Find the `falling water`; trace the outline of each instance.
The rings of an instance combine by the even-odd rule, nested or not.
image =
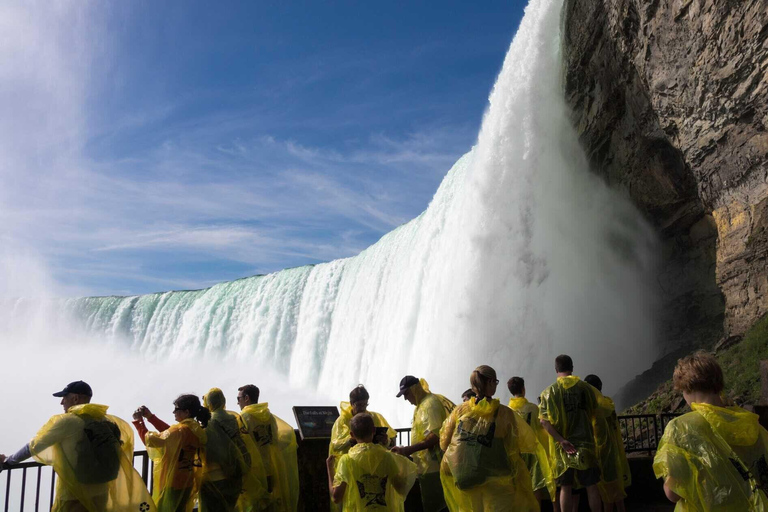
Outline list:
[[[468,385],[469,372],[480,363],[494,365],[503,381],[513,375],[524,376],[531,396],[553,380],[553,358],[561,352],[573,355],[577,374],[599,373],[610,392],[654,361],[654,236],[632,204],[592,175],[567,116],[561,85],[560,21],[562,0],[531,0],[492,92],[476,145],[450,169],[426,211],[354,257],[218,284],[205,290],[168,292],[142,296],[78,298],[59,303],[47,321],[57,316],[73,318],[85,331],[109,344],[121,345],[151,361],[206,358],[220,362],[225,373],[227,361],[253,362],[254,366],[275,368],[297,389],[313,390],[342,399],[355,384],[366,383],[377,409],[397,417],[393,423],[406,425],[409,409],[394,398],[399,378],[408,373],[427,378],[433,389],[456,398]],[[6,316],[22,318],[33,308],[30,301],[18,300],[4,306]],[[258,374],[242,380],[258,380]]]

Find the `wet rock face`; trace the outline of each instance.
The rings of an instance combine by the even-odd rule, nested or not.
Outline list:
[[[741,334],[768,310],[768,119],[768,4],[764,1],[710,0],[566,0],[564,10],[564,71],[565,93],[577,131],[594,167],[613,186],[624,189],[661,232],[664,244],[664,267],[658,283],[666,300],[664,334],[666,352],[701,343],[697,329],[704,325],[723,325],[728,334]]]

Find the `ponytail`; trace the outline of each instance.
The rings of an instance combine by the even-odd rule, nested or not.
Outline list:
[[[206,427],[211,417],[211,412],[206,408],[202,406],[199,399],[196,395],[186,394],[180,396],[174,401],[174,405],[179,409],[189,411],[191,417],[195,418],[201,425],[204,429]]]

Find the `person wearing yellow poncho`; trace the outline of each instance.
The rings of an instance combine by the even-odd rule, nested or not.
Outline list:
[[[350,402],[340,402],[340,415],[336,420],[332,428],[331,439],[329,446],[329,455],[339,456],[347,453],[355,443],[354,439],[350,436],[350,421],[356,414],[367,413],[371,415],[375,426],[380,430],[386,429],[386,434],[377,436],[374,441],[388,448],[395,443],[396,432],[381,414],[367,410],[369,398],[369,394],[363,385],[358,385],[349,394]]]
[[[241,422],[240,415],[235,412],[225,410],[226,401],[222,391],[218,388],[212,388],[204,397],[203,405],[211,411],[211,418],[206,428],[207,440],[203,465],[203,474],[200,492],[200,512],[230,512],[236,510],[245,512],[261,510],[266,506],[266,476],[260,454],[251,436],[241,430],[240,426]]]
[[[737,406],[726,407],[720,395],[724,387],[723,372],[713,355],[702,352],[698,352],[679,360],[673,374],[673,384],[676,390],[682,391],[685,400],[691,405],[693,411],[670,421],[659,444],[653,466],[656,477],[664,479],[664,489],[668,498],[677,504],[675,510],[679,512],[751,512],[768,510],[768,432],[758,424],[758,416]]]
[[[272,512],[295,512],[298,506],[299,492],[299,484],[297,454],[297,443],[294,430],[287,423],[270,412],[267,403],[259,403],[259,389],[254,385],[250,384],[238,388],[237,402],[241,409],[240,415],[242,423],[241,427],[252,437],[261,456],[264,466],[267,484],[268,506],[265,510]]]
[[[89,385],[82,381],[74,381],[53,396],[60,397],[65,413],[53,416],[40,430],[31,441],[10,458],[0,454],[0,470],[5,465],[11,466],[32,456],[40,463],[53,466],[57,479],[53,512],[122,512],[128,510],[154,512],[156,508],[142,479],[133,467],[133,433],[129,424],[118,417],[106,414],[108,406],[90,403],[92,391]]]
[[[529,402],[525,397],[525,386],[524,379],[516,376],[509,379],[507,385],[512,397],[509,402],[508,406],[521,417],[534,432],[538,445],[535,454],[521,454],[531,475],[532,488],[538,501],[546,500],[555,502],[555,487],[550,470],[547,451],[549,444],[549,437],[542,427],[539,421],[539,410],[538,406]]]
[[[397,397],[401,396],[416,407],[413,416],[410,442],[410,446],[395,447],[391,451],[404,456],[411,456],[416,464],[419,474],[419,484],[424,512],[437,512],[446,508],[446,504],[440,479],[440,464],[443,454],[439,442],[440,430],[446,418],[455,407],[453,403],[442,395],[431,393],[428,385],[424,378],[420,380],[413,376],[407,374],[400,382],[400,389]]]
[[[483,365],[475,369],[470,378],[471,386],[479,396],[457,406],[447,418],[441,430],[440,445],[445,452],[441,465],[441,479],[447,504],[451,512],[531,512],[539,510],[539,504],[532,491],[530,475],[520,453],[535,453],[537,442],[532,429],[513,411],[492,398],[498,384],[495,371],[491,367]]]
[[[350,435],[356,440],[356,444],[336,461],[334,455],[330,455],[327,460],[327,468],[332,501],[336,503],[343,503],[342,510],[346,512],[380,511],[403,512],[405,498],[414,483],[417,471],[415,464],[406,458],[391,452],[373,440],[376,430],[372,415],[364,412],[354,416],[350,422]]]
[[[159,512],[192,512],[198,494],[202,475],[200,457],[204,455],[204,449],[208,438],[204,429],[211,416],[210,412],[201,405],[198,396],[188,394],[179,396],[174,402],[173,414],[177,423],[170,426],[152,414],[146,406],[141,406],[134,414],[134,425],[142,438],[154,463],[153,474],[153,496]],[[148,419],[160,432],[149,432],[142,419]]]
[[[603,410],[600,406],[605,405],[601,394],[594,388],[573,375],[573,362],[569,355],[559,355],[555,361],[555,369],[557,373],[557,381],[541,393],[540,416],[541,426],[550,434],[549,447],[549,456],[552,475],[560,489],[559,503],[562,510],[570,511],[573,503],[572,490],[575,484],[586,487],[590,507],[593,512],[601,512],[602,502],[597,484],[600,480],[600,469],[596,451],[593,426],[593,418],[600,414],[607,414],[607,409]]]
[[[597,415],[593,420],[593,424],[597,453],[601,471],[601,479],[598,485],[603,503],[605,512],[612,512],[614,505],[619,512],[625,512],[624,501],[626,497],[625,488],[631,484],[631,475],[618,420],[613,402],[609,397],[603,396],[604,401],[612,410],[609,416]],[[595,375],[587,375],[583,380],[601,392],[603,384],[600,378]]]

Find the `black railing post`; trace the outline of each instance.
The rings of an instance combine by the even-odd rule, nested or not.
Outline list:
[[[37,471],[36,491],[35,504],[35,512],[39,512],[39,503],[40,493],[42,470],[42,466],[38,466]]]
[[[26,467],[22,469],[22,475],[21,496],[20,507],[19,512],[23,512],[24,508],[25,497],[26,487],[26,477],[27,469]]]
[[[7,479],[6,483],[7,487],[6,489],[5,504],[5,509],[4,507],[5,512],[8,512],[9,510],[10,491],[11,485],[11,472],[10,469],[7,473]]]

